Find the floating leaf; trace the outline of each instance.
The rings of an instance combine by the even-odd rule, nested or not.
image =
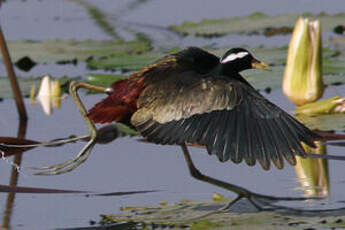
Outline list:
[[[91,57],[97,58],[98,57],[113,55],[138,54],[145,52],[151,49],[151,45],[147,40],[142,39],[135,41],[124,41],[120,40],[102,41],[97,41],[87,40],[83,41],[65,40],[28,41],[9,41],[8,46],[12,59],[16,61],[23,57],[27,56],[34,61],[40,63],[48,63],[59,62],[66,60],[74,60],[85,61]]]
[[[313,130],[328,131],[345,131],[345,114],[329,114],[313,116],[309,116],[301,114],[299,114],[294,117],[304,124],[309,128]]]
[[[159,53],[142,53],[144,54],[136,55],[127,54],[117,55],[113,55],[108,57],[104,57],[96,59],[91,59],[91,60],[87,62],[90,69],[97,69],[112,70],[133,71],[137,70],[140,68],[153,62],[159,58],[163,56],[163,54]]]
[[[129,76],[114,74],[87,74],[86,77],[88,83],[99,86],[105,87],[109,87],[113,82],[127,78]],[[92,93],[91,91],[90,93]]]
[[[281,214],[277,212],[268,212],[270,211],[249,213],[246,211],[240,214],[232,211],[219,211],[218,209],[224,206],[230,201],[221,202],[203,201],[205,202],[191,201],[183,201],[173,205],[159,205],[151,207],[125,207],[121,209],[122,213],[101,215],[101,224],[105,226],[115,223],[137,223],[130,229],[146,229],[145,226],[153,226],[158,229],[210,229],[242,229],[276,229],[276,225],[281,229],[290,229],[293,222],[294,226],[303,225],[303,229],[312,228],[326,228],[325,224],[320,221],[320,216],[324,212],[318,211],[311,215],[300,215],[299,211],[292,215]],[[322,217],[326,222],[333,223],[336,219],[343,218],[329,213],[327,217]],[[243,209],[247,205],[242,204],[238,209]],[[206,215],[213,211],[215,211],[212,215]],[[338,212],[344,214],[341,208]],[[204,215],[206,217],[199,218]]]
[[[191,22],[187,21],[180,25],[175,25],[170,27],[170,29],[181,34],[186,35],[193,35],[207,37],[222,36],[231,33],[237,33],[241,34],[245,33],[249,34],[256,33],[264,33],[267,28],[280,28],[285,27],[289,28],[293,27],[295,23],[300,15],[295,14],[275,15],[277,16],[266,15],[262,13],[255,13],[248,16],[218,19],[205,19],[200,22]],[[334,15],[329,15],[322,13],[317,15],[305,14],[306,17],[313,18],[321,21],[322,26],[325,31],[331,31],[337,25],[344,23],[345,19],[345,14],[342,13]]]

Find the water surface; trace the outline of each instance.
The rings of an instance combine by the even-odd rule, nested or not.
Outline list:
[[[71,173],[52,177],[32,176],[29,166],[43,166],[64,161],[75,155],[82,148],[84,143],[72,144],[57,148],[38,148],[24,153],[18,186],[50,188],[99,192],[120,192],[144,190],[160,190],[154,193],[107,197],[87,196],[79,194],[16,194],[13,212],[11,216],[11,225],[13,229],[46,229],[89,226],[89,220],[100,221],[100,214],[118,213],[121,206],[156,205],[161,201],[172,203],[183,199],[210,200],[214,191],[234,198],[234,194],[196,180],[190,177],[180,148],[175,146],[160,146],[138,142],[136,138],[125,137],[109,144],[96,146],[87,162]],[[145,1],[141,4],[136,1],[101,1],[89,1],[113,17],[114,25],[132,26],[139,31],[154,32],[158,45],[206,45],[205,40],[190,37],[182,38],[164,30],[167,25],[181,23],[186,20],[200,20],[204,18],[216,18],[247,15],[259,11],[269,14],[296,13],[308,12],[317,13],[324,11],[331,13],[337,13],[345,9],[345,2],[341,0],[333,0],[331,4],[322,0],[314,1],[309,0],[279,1],[195,1]],[[97,40],[112,39],[92,22],[84,8],[70,1],[11,1],[3,5],[0,16],[1,24],[8,40],[31,39],[35,40],[56,39],[93,39]],[[269,171],[262,170],[259,166],[249,167],[245,164],[221,163],[213,156],[209,156],[204,149],[191,148],[191,153],[197,167],[206,174],[247,188],[260,193],[279,196],[298,196],[303,195],[293,167],[287,166],[282,170],[273,169]],[[62,107],[50,116],[45,116],[38,105],[34,106],[26,99],[29,118],[26,139],[47,140],[75,135],[87,134],[87,129],[70,96],[62,103]],[[343,192],[345,188],[343,176],[344,162],[329,162],[331,193],[330,200],[321,201],[327,204],[322,206],[319,202],[300,202],[288,204],[296,207],[310,206],[314,208],[327,207],[339,207],[345,198]],[[16,136],[18,124],[14,100],[5,100],[0,103],[0,136]],[[84,75],[88,70],[82,65],[75,68],[68,66],[50,66],[34,68],[32,75],[42,75],[51,71],[59,75]],[[258,45],[262,43],[252,38],[238,35],[230,35],[213,41],[214,46],[236,44]],[[293,105],[277,90],[266,96],[287,111],[293,111]],[[0,160],[0,184],[8,184],[11,168],[8,163]],[[101,99],[102,95],[83,96],[83,100],[88,108]],[[343,86],[326,90],[326,97],[345,91]],[[287,44],[288,36],[277,37],[269,41],[276,41],[276,45]],[[7,197],[7,193],[2,193],[0,197],[1,214],[3,214]],[[329,147],[328,152],[334,154],[342,154],[344,150],[338,147]],[[5,75],[4,68],[0,68],[0,76]],[[148,25],[158,26],[150,30]]]

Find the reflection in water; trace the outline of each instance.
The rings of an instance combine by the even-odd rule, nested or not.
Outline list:
[[[307,196],[321,196],[325,197],[329,195],[329,180],[328,163],[326,159],[316,159],[296,157],[297,163],[295,167],[296,174],[300,183],[304,190]],[[303,143],[303,146],[306,152],[311,153],[322,154],[326,154],[326,147],[324,142],[318,141],[314,143],[316,143],[317,148],[311,148]]]
[[[13,210],[13,206],[16,193],[14,192],[10,192],[7,197],[6,206],[3,216],[2,226],[4,229],[8,229],[10,225],[12,210]],[[26,134],[27,125],[27,121],[25,120],[20,120],[19,126],[18,129],[18,138],[24,138]],[[12,167],[10,181],[10,186],[16,186],[18,182],[19,174],[18,170],[14,167]],[[19,165],[17,166],[21,166],[22,154],[16,154],[14,158],[14,164]]]

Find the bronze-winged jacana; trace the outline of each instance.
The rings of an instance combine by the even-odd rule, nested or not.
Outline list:
[[[201,174],[194,166],[185,144],[190,143],[206,146],[208,153],[212,155],[216,155],[221,162],[231,160],[236,163],[240,163],[243,159],[250,167],[258,161],[265,170],[269,169],[271,161],[279,169],[283,168],[283,157],[292,165],[296,164],[295,156],[306,156],[301,142],[314,147],[313,140],[319,137],[281,109],[267,100],[250,85],[239,73],[244,70],[254,68],[268,69],[268,65],[254,58],[250,52],[242,48],[233,48],[226,52],[222,58],[196,47],[190,47],[179,52],[168,55],[130,75],[127,79],[114,82],[109,89],[89,85],[85,83],[72,83],[70,89],[72,94],[80,106],[81,112],[91,128],[91,140],[78,156],[67,162],[50,167],[50,172],[55,174],[67,171],[77,166],[86,159],[90,152],[97,134],[91,121],[96,123],[121,122],[134,127],[149,141],[159,144],[181,145],[191,174],[196,178],[222,187],[237,193],[240,197],[249,197],[254,194],[243,188],[223,182]],[[86,113],[76,92],[79,87],[105,92],[109,95]],[[72,164],[67,170],[62,168]]]

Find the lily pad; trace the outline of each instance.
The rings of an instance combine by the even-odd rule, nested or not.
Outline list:
[[[97,59],[93,59],[88,61],[88,68],[93,69],[116,70],[121,70],[125,72],[128,71],[134,71],[139,69],[140,68],[153,62],[164,55],[161,53],[144,53],[140,55],[134,55],[130,54],[126,55],[113,55],[106,57],[102,57]]]
[[[261,13],[255,13],[248,16],[218,19],[205,19],[199,22],[193,22],[187,21],[180,25],[174,25],[170,27],[171,30],[184,35],[192,35],[206,37],[222,36],[231,33],[236,33],[241,34],[245,33],[249,34],[256,33],[260,33],[265,34],[268,28],[293,28],[299,16],[307,17],[313,19],[319,19],[321,22],[323,30],[328,31],[332,31],[336,25],[342,24],[345,20],[345,14],[342,13],[334,15],[329,15],[322,13],[315,15],[307,13],[303,15],[291,14],[272,16]]]
[[[184,201],[179,203],[171,205],[162,205],[150,207],[126,207],[122,208],[122,213],[111,215],[101,215],[101,223],[105,225],[115,223],[136,223],[136,227],[131,229],[147,229],[144,227],[150,227],[154,226],[159,229],[220,229],[248,229],[291,229],[292,226],[296,227],[300,227],[304,229],[324,229],[334,225],[337,220],[345,217],[339,216],[336,217],[332,216],[327,217],[313,216],[304,216],[300,213],[293,215],[289,215],[272,212],[268,212],[240,213],[231,211],[214,213],[210,215],[200,218],[202,216],[223,207],[226,203],[210,201],[201,202],[193,201]],[[320,215],[318,211],[316,215]]]
[[[328,131],[345,131],[345,114],[328,114],[313,116],[309,116],[301,114],[299,114],[294,117],[304,124],[309,128],[313,130]]]
[[[113,82],[127,78],[128,77],[124,75],[112,74],[87,74],[86,77],[88,83],[99,86],[105,87],[109,87]]]
[[[50,63],[68,60],[72,60],[76,59],[80,61],[85,61],[93,57],[94,58],[105,56],[116,55],[120,56],[126,54],[134,54],[136,55],[147,51],[151,49],[150,43],[144,39],[133,41],[124,41],[120,40],[104,41],[96,41],[88,40],[84,41],[64,40],[48,40],[39,42],[37,41],[9,41],[8,45],[11,56],[14,62],[23,57],[28,56],[34,61],[40,63]]]

